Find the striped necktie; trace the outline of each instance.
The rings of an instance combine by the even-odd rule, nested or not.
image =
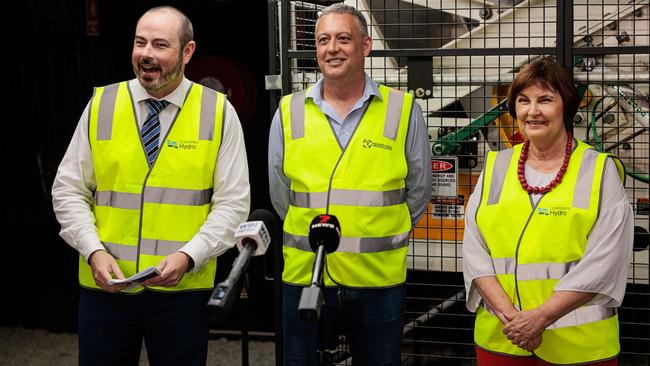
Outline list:
[[[149,166],[152,166],[157,156],[159,149],[160,126],[159,113],[170,103],[166,101],[159,101],[152,99],[145,100],[148,111],[148,115],[141,129],[140,133],[147,158]]]

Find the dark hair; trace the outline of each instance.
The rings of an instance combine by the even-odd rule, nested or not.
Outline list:
[[[522,90],[532,85],[536,84],[545,89],[553,91],[559,94],[563,103],[563,114],[565,131],[573,132],[573,118],[578,109],[580,101],[578,91],[569,72],[559,65],[556,61],[551,58],[544,58],[544,59],[533,62],[522,68],[513,81],[509,88],[507,97],[508,99],[507,105],[509,114],[516,120],[516,99]]]
[[[320,12],[315,26],[317,27],[322,17],[329,14],[349,14],[355,17],[359,26],[361,34],[364,39],[369,35],[368,30],[367,22],[365,18],[361,12],[355,8],[351,6],[339,3],[328,6]]]
[[[193,40],[193,26],[191,22],[187,16],[182,12],[176,8],[171,6],[160,6],[149,9],[146,13],[162,11],[167,11],[172,13],[175,15],[181,20],[181,24],[178,35],[179,39],[181,52],[188,43]]]

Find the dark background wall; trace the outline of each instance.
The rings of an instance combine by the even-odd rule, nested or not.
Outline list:
[[[5,103],[6,117],[2,147],[4,200],[2,207],[4,234],[1,273],[5,284],[1,304],[0,325],[19,325],[59,331],[74,331],[76,327],[76,309],[78,296],[77,269],[78,254],[58,236],[59,227],[52,212],[50,190],[57,168],[94,86],[98,86],[133,78],[130,59],[135,24],[140,15],[152,6],[170,4],[185,12],[193,22],[197,49],[187,69],[187,76],[194,81],[206,77],[218,78],[229,92],[242,121],[247,147],[252,193],[252,210],[259,208],[271,209],[266,172],[267,139],[270,122],[269,94],[264,90],[264,76],[268,70],[267,1],[240,1],[234,0],[190,1],[33,0],[22,2],[18,9],[4,13],[12,25],[5,43],[3,59],[12,65],[4,67],[5,90],[10,96]],[[269,264],[255,257],[250,266],[250,326],[252,330],[271,331],[273,326],[271,282],[264,280],[263,272]],[[86,12],[87,4],[96,5],[99,35],[87,35]],[[237,252],[235,248],[219,259],[218,281],[224,279]],[[213,326],[236,329],[241,310],[236,310],[232,320]]]

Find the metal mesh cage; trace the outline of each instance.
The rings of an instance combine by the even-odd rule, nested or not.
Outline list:
[[[430,207],[412,232],[408,257],[407,294],[402,360],[404,365],[456,365],[475,364],[473,337],[474,315],[466,311],[462,271],[462,246],[465,205],[483,165],[487,151],[504,149],[522,141],[515,123],[508,114],[505,105],[508,86],[521,67],[541,57],[552,56],[572,73],[582,97],[579,110],[574,119],[574,136],[596,147],[619,156],[625,165],[627,176],[625,187],[635,215],[635,249],[631,263],[625,300],[620,310],[621,365],[647,365],[650,357],[650,293],[648,267],[649,191],[649,70],[650,8],[647,1],[578,0],[570,1],[378,0],[346,0],[347,4],[359,9],[366,17],[372,42],[372,52],[366,60],[366,72],[379,83],[413,93],[423,112],[435,161],[452,163],[457,169],[456,176],[435,175]],[[270,8],[270,19],[277,24],[270,72],[280,75],[282,95],[312,86],[320,76],[315,56],[315,23],[319,10],[335,1],[278,1]],[[345,339],[342,335],[337,360],[339,364],[351,364]]]

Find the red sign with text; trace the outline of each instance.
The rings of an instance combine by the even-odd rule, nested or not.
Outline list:
[[[431,162],[431,166],[432,172],[439,172],[451,170],[454,166],[455,165],[447,161],[436,160],[432,160]]]

